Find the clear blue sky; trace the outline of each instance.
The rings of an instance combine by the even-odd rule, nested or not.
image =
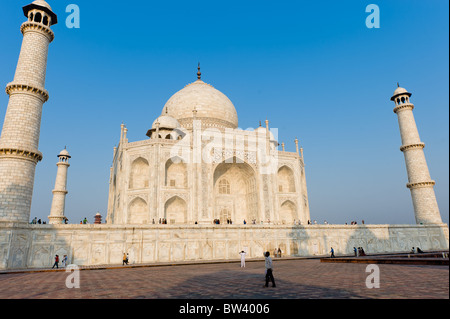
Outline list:
[[[69,170],[66,215],[73,224],[86,217],[92,222],[97,210],[106,216],[109,174],[114,146],[118,144],[121,122],[127,124],[129,141],[145,140],[145,134],[171,95],[196,79],[197,61],[202,62],[202,79],[227,95],[237,108],[240,128],[258,127],[259,120],[269,119],[269,126],[278,128],[279,143],[285,142],[287,151],[295,151],[294,140],[297,136],[304,151],[311,217],[319,222],[341,223],[364,219],[366,223],[415,224],[410,191],[405,187],[407,178],[397,120],[390,98],[398,83],[413,93],[411,100],[415,105],[414,113],[431,175],[436,182],[435,190],[443,221],[449,221],[449,2],[440,0],[269,1],[126,1],[48,0],[60,20],[53,28],[56,38],[50,47],[46,86],[51,98],[44,106],[39,149],[45,157],[37,166],[31,216],[48,220],[56,172],[57,153],[66,145],[72,157]],[[20,26],[24,19],[21,7],[31,1],[2,1],[0,13],[0,86],[5,87],[13,78],[22,40]],[[68,29],[65,25],[66,5],[77,4],[81,11],[81,29]],[[380,9],[381,24],[379,29],[368,29],[365,24],[367,4],[376,3]],[[4,92],[0,97],[0,117],[2,125],[9,97]]]

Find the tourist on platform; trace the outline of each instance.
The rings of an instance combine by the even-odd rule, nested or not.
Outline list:
[[[330,258],[335,258],[334,251],[333,247],[331,247],[331,252],[330,250],[331,255]]]
[[[278,248],[277,257],[281,258],[282,254],[282,252],[280,248]]]
[[[366,256],[366,255],[363,248],[361,247],[358,248],[359,256]]]
[[[124,264],[128,265],[128,257],[126,253],[124,253],[123,258],[123,266]]]

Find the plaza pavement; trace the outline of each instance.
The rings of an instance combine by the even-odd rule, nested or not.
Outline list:
[[[264,288],[264,259],[247,260],[245,268],[241,268],[239,261],[145,265],[123,266],[119,265],[90,267],[79,272],[80,288],[66,288],[66,278],[73,273],[48,269],[16,271],[4,271],[0,273],[0,299],[188,299],[292,299],[449,299],[449,266],[421,265],[379,264],[380,276],[380,288],[366,288],[366,279],[372,272],[366,272],[367,264],[351,263],[323,263],[320,259],[290,258],[274,258],[274,275],[277,287]]]

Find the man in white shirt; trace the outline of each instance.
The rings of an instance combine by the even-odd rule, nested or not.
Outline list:
[[[241,256],[241,267],[245,267],[245,258],[246,252],[242,251],[239,253]]]
[[[272,259],[270,257],[270,253],[267,251],[265,254],[265,261],[266,277],[266,281],[264,287],[268,287],[269,279],[272,283],[272,287],[276,287],[272,271],[273,269]]]

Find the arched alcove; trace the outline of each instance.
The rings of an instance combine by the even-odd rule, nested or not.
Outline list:
[[[185,162],[179,157],[174,157],[166,161],[165,168],[165,186],[183,188],[187,188],[187,166]]]
[[[295,219],[296,219],[297,213],[296,205],[291,201],[289,200],[285,200],[287,201],[283,202],[280,208],[279,217],[282,224],[292,224]]]
[[[149,212],[148,205],[146,201],[139,197],[134,198],[129,205],[128,210],[128,224],[144,224],[148,223],[149,216]]]
[[[295,185],[294,174],[291,168],[290,168],[286,166],[282,166],[278,171],[278,192],[283,193],[291,192],[295,192]]]
[[[183,199],[178,196],[175,196],[171,198],[165,203],[164,210],[164,214],[165,218],[169,224],[183,224],[187,222],[187,207],[186,203]]]
[[[149,185],[149,164],[147,160],[141,157],[139,157],[132,162],[129,181],[129,188],[132,189],[147,188]]]

